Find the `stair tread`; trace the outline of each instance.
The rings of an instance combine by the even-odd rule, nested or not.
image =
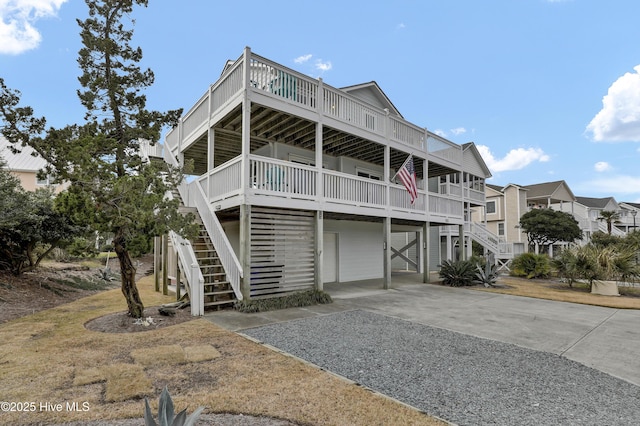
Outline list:
[[[234,291],[232,290],[226,290],[222,291],[206,292],[203,293],[204,296],[223,295],[234,294]]]

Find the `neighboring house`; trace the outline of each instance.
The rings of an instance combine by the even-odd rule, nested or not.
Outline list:
[[[640,217],[636,225],[636,216],[640,210],[640,204],[626,202],[618,204],[613,197],[595,198],[575,196],[564,180],[523,186],[512,184],[501,186],[486,184],[485,207],[473,211],[472,220],[476,226],[480,222],[490,235],[494,236],[499,242],[499,249],[494,251],[499,266],[508,266],[509,260],[521,253],[535,250],[534,246],[529,249],[527,235],[520,230],[519,222],[522,215],[534,208],[550,208],[572,214],[578,223],[584,238],[576,243],[587,244],[595,231],[607,232],[607,223],[600,219],[602,211],[614,211],[620,215],[620,219],[612,223],[612,235],[623,236],[640,224]],[[567,243],[559,243],[548,249],[551,255]]]
[[[565,211],[572,213],[578,222],[583,233],[583,243],[589,242],[594,232],[599,231],[608,233],[606,221],[599,220],[602,211],[613,211],[621,214],[621,208],[613,197],[595,198],[577,196],[575,202],[570,205],[554,205],[554,209]],[[621,222],[613,222],[612,235],[619,236],[624,236],[625,232],[616,226]]]
[[[622,229],[626,232],[633,232],[640,224],[640,217],[636,217],[640,211],[640,203],[624,202],[620,202],[619,207],[621,208],[620,215],[621,215],[619,224],[615,224],[616,227]]]
[[[473,144],[457,145],[406,120],[375,82],[339,89],[254,54],[247,48],[239,59],[227,63],[218,81],[213,84],[164,138],[164,159],[173,165],[190,161],[194,166],[194,178],[179,189],[184,205],[193,208],[202,222],[202,235],[189,244],[172,234],[170,251],[189,285],[193,314],[202,314],[204,307],[230,303],[234,300],[281,296],[299,290],[322,289],[324,283],[380,279],[384,288],[389,288],[393,266],[418,272],[427,282],[431,271],[454,250],[441,250],[440,226],[455,226],[463,236],[471,210],[484,207],[484,181],[490,174]],[[417,183],[415,202],[396,174],[411,155]]]
[[[15,154],[10,150],[10,144],[4,137],[0,136],[0,156],[7,164],[7,169],[20,180],[22,186],[25,190],[32,191],[52,185],[56,192],[60,192],[64,187],[64,185],[60,185],[55,182],[49,177],[42,179],[38,178],[38,172],[46,166],[46,161],[40,157],[32,155],[35,151],[28,146],[20,148],[20,152]]]
[[[506,267],[512,258],[522,253],[529,251],[527,234],[520,229],[520,217],[533,208],[556,208],[553,206],[562,206],[566,211],[573,204],[575,197],[564,180],[529,185],[523,185],[509,184],[505,186],[486,184],[486,208],[475,211],[472,219],[474,223],[483,223],[487,231],[495,236],[499,242],[498,249],[495,254],[499,266]],[[553,247],[550,247],[551,253],[553,253]]]

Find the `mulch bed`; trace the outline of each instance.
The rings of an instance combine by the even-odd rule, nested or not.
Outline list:
[[[94,331],[109,333],[123,333],[142,332],[154,330],[178,324],[198,318],[191,315],[191,310],[189,306],[183,309],[175,309],[175,315],[171,316],[164,316],[159,313],[160,306],[144,308],[144,315],[142,319],[137,320],[128,315],[126,311],[111,314],[96,318],[86,323],[85,328]]]

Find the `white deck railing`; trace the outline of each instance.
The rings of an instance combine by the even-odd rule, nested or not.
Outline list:
[[[418,189],[418,198],[411,205],[409,194],[404,186],[396,185],[390,185],[389,192],[390,201],[389,204],[392,207],[411,211],[423,214],[426,210],[426,192]]]
[[[391,115],[386,111],[363,101],[339,89],[334,88],[317,79],[309,77],[250,52],[249,60],[248,81],[245,82],[245,54],[237,59],[224,73],[219,80],[206,91],[194,106],[186,112],[179,125],[182,129],[174,129],[166,135],[165,143],[171,149],[176,148],[182,139],[192,141],[204,130],[204,126],[213,114],[230,101],[234,100],[243,89],[271,96],[343,122],[347,124],[383,137],[411,148],[427,152],[432,156],[431,161],[441,159],[451,164],[462,165],[462,148],[399,117]]]
[[[250,155],[250,174],[249,179],[251,188],[256,193],[273,194],[273,193],[300,198],[314,199],[316,195],[316,185],[317,171],[314,167],[302,165],[290,162],[254,155]]]
[[[463,213],[463,204],[462,200],[447,196],[429,192],[428,195],[428,210],[431,214],[444,217],[462,217]]]
[[[389,116],[390,132],[390,138],[395,141],[402,143],[424,150],[425,148],[425,131],[424,129],[392,116]]]
[[[485,203],[485,194],[484,192],[469,188],[464,188],[464,195],[465,199],[466,199],[477,202],[482,204]]]
[[[437,216],[462,217],[463,207],[461,195],[439,194],[418,189],[418,198],[411,204],[409,195],[403,186],[384,182],[326,169],[322,169],[322,194],[317,194],[318,171],[315,167],[254,155],[249,155],[249,183],[246,190],[252,194],[284,197],[315,201],[321,198],[328,203],[348,204],[353,206],[386,209],[410,213],[427,214],[427,198],[429,202],[429,212]],[[240,155],[197,179],[203,192],[203,196],[211,204],[242,193],[241,182],[242,164]],[[387,185],[390,189],[387,200]],[[460,190],[460,186],[452,185]]]
[[[324,181],[323,187],[324,191],[323,195],[326,200],[330,200],[334,202],[345,203],[361,206],[381,207],[383,208],[387,206],[386,197],[385,184],[381,182],[344,173],[329,170],[323,171]]]
[[[238,156],[211,170],[207,173],[199,177],[198,180],[208,201],[218,201],[241,193],[241,174],[242,166],[241,157]]]

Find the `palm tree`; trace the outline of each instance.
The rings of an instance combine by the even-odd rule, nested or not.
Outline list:
[[[600,216],[596,219],[600,221],[605,221],[607,225],[607,231],[610,236],[612,232],[612,223],[618,223],[621,216],[619,212],[613,211],[604,210],[600,212]]]

